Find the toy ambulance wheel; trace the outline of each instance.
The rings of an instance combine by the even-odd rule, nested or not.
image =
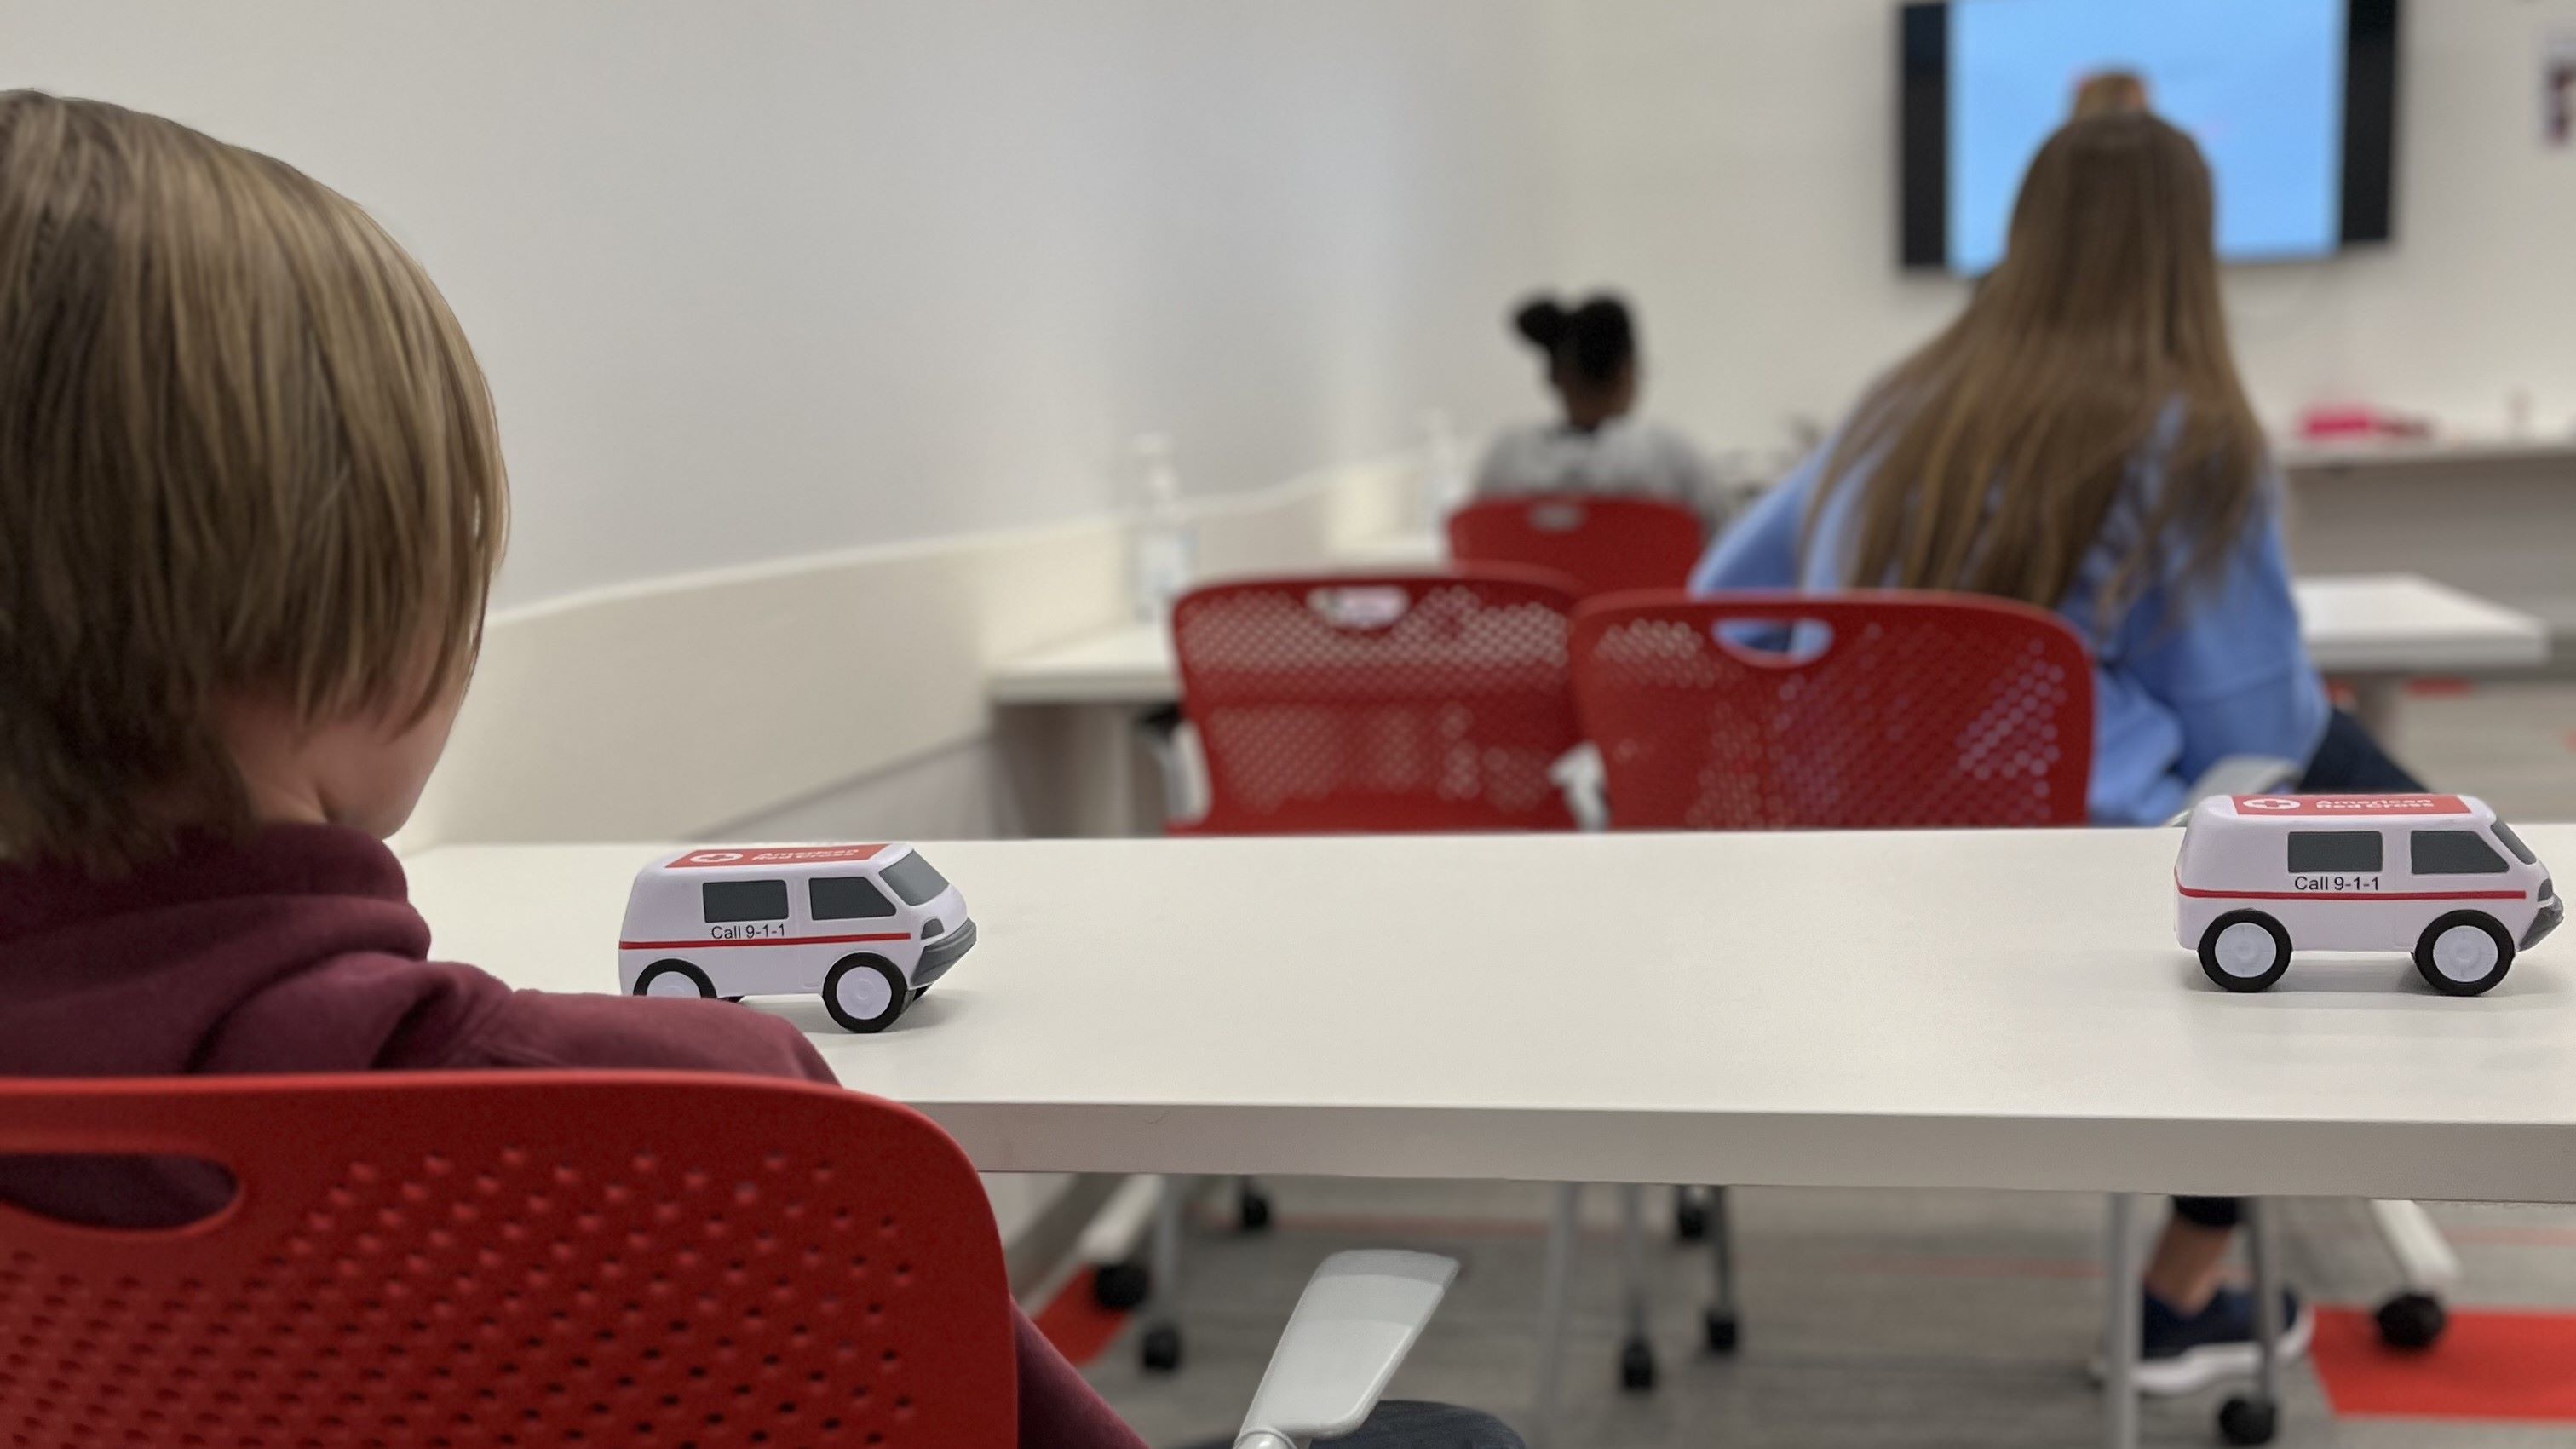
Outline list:
[[[2257,910],[2235,910],[2222,915],[2212,922],[2201,938],[2198,955],[2205,973],[2212,982],[2232,992],[2259,992],[2272,986],[2288,969],[2292,952],[2290,937],[2277,920]]]
[[[910,992],[901,971],[880,956],[856,954],[840,960],[826,976],[821,995],[829,1013],[844,1028],[855,1033],[868,1034],[882,1031],[896,1020],[910,1001]]]
[[[2420,974],[2436,991],[2455,996],[2473,996],[2486,992],[2505,978],[2515,955],[2515,944],[2501,925],[2483,912],[2464,910],[2444,914],[2427,927],[2412,953]]]
[[[2380,1305],[2374,1314],[2380,1339],[2388,1347],[2405,1351],[2421,1351],[2429,1348],[2437,1341],[2447,1325],[2447,1313],[2440,1301],[2429,1294],[2409,1292],[2392,1297]]]
[[[717,994],[709,978],[698,968],[684,960],[666,959],[649,964],[637,977],[632,993],[640,996],[714,998]]]

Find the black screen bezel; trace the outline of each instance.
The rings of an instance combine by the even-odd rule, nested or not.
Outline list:
[[[1911,0],[1897,8],[1899,168],[1898,240],[1900,264],[1909,269],[1948,269],[1948,0]],[[2400,0],[2347,0],[2347,16],[2339,249],[2392,240]]]

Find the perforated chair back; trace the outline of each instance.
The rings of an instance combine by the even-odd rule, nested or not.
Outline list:
[[[1526,573],[1481,570],[1457,575],[1332,576],[1233,582],[1200,589],[1179,600],[1172,617],[1184,713],[1197,732],[1209,775],[1209,811],[1188,830],[1212,833],[1264,833],[1568,829],[1573,824],[1549,767],[1579,740],[1566,669],[1566,636],[1574,601],[1553,581]]]
[[[1546,494],[1497,498],[1470,503],[1449,516],[1447,530],[1452,558],[1461,565],[1504,565],[1543,569],[1570,579],[1579,598],[1614,592],[1682,588],[1703,549],[1702,520],[1689,508],[1657,499],[1576,494]]]
[[[100,1230],[0,1207],[0,1431],[15,1445],[191,1445],[217,1449],[611,1445],[1008,1447],[1017,1434],[1010,1302],[996,1227],[970,1164],[934,1124],[903,1107],[819,1086],[675,1073],[455,1073],[0,1083],[0,1154],[170,1154],[222,1163],[240,1189],[214,1216],[172,1231]]]
[[[1861,593],[1829,596],[1622,597],[1585,606],[1572,629],[1573,676],[1584,725],[1603,757],[1613,827],[1711,829],[2037,826],[2084,823],[2093,732],[2092,668],[2079,637],[2054,615],[2018,604],[1952,595]]]

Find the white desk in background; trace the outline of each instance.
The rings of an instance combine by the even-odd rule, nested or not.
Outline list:
[[[2321,671],[2354,685],[2365,721],[2383,730],[2391,718],[2397,693],[2407,678],[2481,673],[2537,666],[2548,659],[2548,630],[2540,619],[2415,575],[2389,574],[2302,578],[2296,584],[2306,642]],[[1012,661],[990,675],[989,698],[1002,705],[1104,705],[1151,709],[1176,702],[1179,685],[1167,630],[1137,623]]]
[[[2303,960],[2267,995],[2221,993],[2172,940],[2172,830],[991,841],[926,849],[965,892],[981,932],[978,948],[884,1035],[843,1034],[810,999],[758,1002],[805,1028],[844,1084],[925,1110],[987,1171],[1256,1172],[1366,1176],[2576,1201],[2576,959],[2562,938],[2541,944],[2494,993],[2465,1001],[2433,995],[2402,956]],[[474,962],[522,988],[613,990],[615,925],[646,846],[437,848],[406,863],[440,955]],[[2544,859],[2576,860],[2576,825],[2522,827]],[[2124,1445],[2135,1426],[2111,1397],[2105,1437]],[[2129,1290],[2112,1290],[2112,1311],[2135,1315]]]
[[[2370,438],[2319,441],[2303,439],[2285,439],[2274,448],[2275,463],[2287,474],[2325,474],[2382,469],[2419,469],[2427,466],[2530,463],[2576,465],[2576,430],[2515,436],[2506,435],[2410,438]]]
[[[2549,628],[2543,619],[2415,574],[2306,577],[2295,582],[2304,638],[2320,671],[2351,686],[2355,713],[2372,732],[2386,740],[2395,732],[2401,688],[2410,678],[2480,674],[2536,667],[2549,659]]]

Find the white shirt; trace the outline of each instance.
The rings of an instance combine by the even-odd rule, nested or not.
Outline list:
[[[1655,497],[1681,503],[1699,513],[1714,533],[1723,522],[1729,503],[1707,458],[1684,435],[1662,426],[1623,415],[1585,433],[1560,422],[1526,425],[1501,432],[1492,443],[1475,477],[1474,492],[1479,498],[1539,493],[1582,493]]]

